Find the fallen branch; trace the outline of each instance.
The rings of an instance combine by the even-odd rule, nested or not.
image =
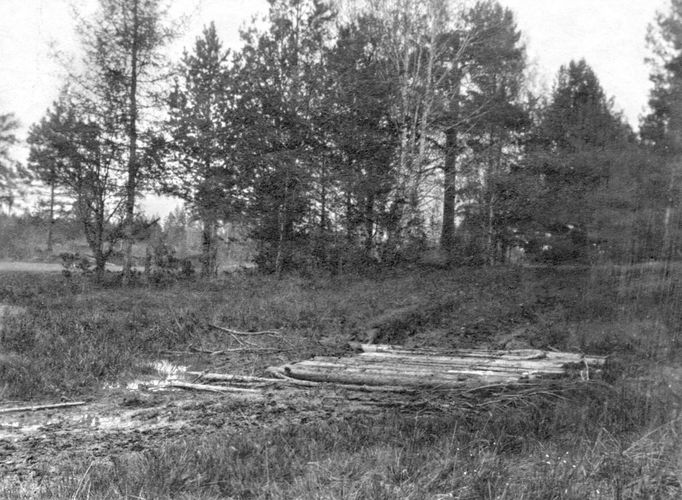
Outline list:
[[[185,373],[191,376],[197,376],[193,382],[200,379],[211,380],[226,381],[248,383],[278,383],[279,380],[270,378],[266,378],[251,376],[215,373],[203,372],[195,372],[189,371]]]
[[[221,350],[208,350],[190,346],[190,351],[200,353],[209,354],[213,356],[220,355],[228,353],[249,352],[280,352],[285,351],[288,349],[283,349],[271,347],[254,347],[232,348]]]
[[[253,332],[248,332],[240,331],[221,326],[213,324],[209,324],[210,327],[229,333],[233,335],[253,336],[262,335],[270,335],[279,336],[281,332],[269,330]]]
[[[190,345],[189,349],[190,351],[198,353],[214,355],[219,355],[224,353],[226,351],[222,350],[209,350],[196,347]]]
[[[0,414],[12,413],[15,412],[36,411],[54,409],[71,407],[76,406],[81,406],[86,404],[86,402],[81,401],[77,402],[69,402],[53,404],[40,405],[25,407],[18,407],[6,408],[0,409]]]
[[[242,393],[259,394],[262,392],[255,389],[231,387],[214,385],[201,384],[197,384],[179,381],[172,381],[169,385],[170,387],[204,391],[215,392],[227,392]]]

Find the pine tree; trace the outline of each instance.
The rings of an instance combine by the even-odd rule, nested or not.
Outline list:
[[[230,65],[230,53],[224,50],[212,23],[204,30],[203,37],[197,39],[193,52],[185,54],[180,65],[178,78],[169,99],[169,116],[166,127],[170,135],[168,166],[163,175],[162,183],[166,191],[184,200],[190,209],[202,223],[202,276],[211,276],[217,272],[217,231],[221,221],[236,217],[243,211],[244,199],[243,191],[246,186],[246,173],[240,168],[234,154],[237,141],[242,133],[237,104],[236,68]]]
[[[12,114],[0,114],[0,203],[7,205],[10,211],[13,204],[16,186],[16,182],[18,173],[16,162],[11,159],[10,147],[18,142],[15,133],[20,124]]]
[[[121,236],[121,220],[122,212],[119,197],[121,186],[119,182],[118,163],[120,156],[120,145],[113,141],[100,121],[81,115],[82,107],[65,92],[41,121],[30,128],[28,142],[30,146],[29,167],[36,176],[50,181],[54,187],[61,186],[74,201],[74,210],[95,260],[95,270],[98,280],[102,276],[108,259],[114,251],[114,246]]]
[[[140,127],[144,119],[142,112],[153,98],[164,63],[161,50],[174,36],[174,32],[163,23],[166,16],[162,0],[99,0],[99,9],[91,22],[81,20],[81,35],[86,54],[85,59],[86,74],[78,79],[81,94],[89,101],[88,105],[90,113],[113,113],[114,120],[108,120],[108,126],[112,127],[126,144],[126,150],[119,159],[125,171],[124,203],[125,217],[124,234],[125,238],[124,283],[130,282],[133,263],[132,249],[135,223],[135,207],[137,192],[143,185],[145,175],[141,158],[147,154],[140,154],[141,138]]]
[[[377,40],[385,26],[375,17],[365,16],[341,28],[335,46],[328,53],[328,78],[332,81],[324,107],[327,112],[323,127],[334,152],[335,174],[345,211],[344,219],[345,231],[352,244],[358,228],[362,234],[364,258],[371,259],[376,253],[377,235],[384,234],[394,236],[398,229],[391,215],[404,200],[395,198],[399,180],[394,156],[399,143],[399,129],[392,116],[393,97],[397,92],[397,79]]]
[[[329,34],[335,14],[324,0],[269,0],[270,5],[267,28],[262,31],[252,30],[242,33],[245,44],[239,59],[242,86],[240,87],[242,118],[251,131],[240,138],[241,162],[249,171],[252,181],[249,213],[255,222],[254,237],[258,242],[258,262],[261,267],[279,274],[291,264],[296,254],[296,246],[313,224],[311,196],[314,166],[317,160],[315,152],[320,145],[311,126],[316,107],[320,100],[319,72],[322,49],[329,41]]]
[[[682,0],[671,0],[668,12],[658,14],[655,25],[649,28],[648,42],[651,53],[649,60],[652,70],[650,77],[653,85],[649,101],[651,112],[643,119],[640,129],[641,137],[654,153],[660,156],[666,167],[665,182],[666,187],[660,198],[665,199],[662,218],[663,235],[659,257],[669,259],[674,255],[680,235],[677,229],[682,223],[679,200],[682,193],[680,186],[682,155]]]
[[[467,216],[475,225],[474,236],[481,236],[486,262],[492,264],[504,260],[506,248],[509,242],[514,207],[508,206],[507,185],[515,182],[511,175],[522,148],[523,134],[529,127],[529,118],[521,97],[526,62],[524,46],[512,12],[495,2],[481,2],[466,13],[466,22],[470,27],[469,45],[466,51],[468,85],[470,89],[464,92],[459,115],[464,118],[465,132],[459,134],[461,143],[466,146],[468,155],[461,177],[468,177],[468,196],[462,196]]]
[[[630,134],[620,115],[613,111],[613,101],[608,99],[592,69],[582,60],[560,68],[555,88],[548,106],[541,113],[540,122],[531,146],[529,161],[542,181],[542,193],[537,198],[534,219],[543,232],[567,235],[572,241],[554,245],[552,260],[585,258],[589,234],[600,202],[598,194],[608,183],[618,165],[616,151],[623,147],[630,138]]]

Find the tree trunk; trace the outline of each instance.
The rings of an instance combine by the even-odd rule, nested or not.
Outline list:
[[[668,263],[672,259],[674,251],[673,236],[673,223],[672,225],[673,214],[675,210],[675,196],[674,196],[676,180],[676,172],[677,162],[675,161],[671,166],[666,207],[664,213],[663,222],[664,230],[662,246],[660,258]]]
[[[47,252],[52,253],[53,249],[53,238],[54,216],[55,188],[55,182],[53,178],[50,183],[50,199],[49,212],[48,231],[46,248]]]
[[[217,256],[216,233],[216,223],[212,217],[208,216],[203,220],[202,241],[202,263],[201,276],[206,278],[214,276],[217,274]]]
[[[277,279],[279,279],[283,270],[284,250],[284,246],[286,227],[286,223],[288,192],[288,174],[285,179],[284,194],[284,198],[282,206],[279,207],[278,212],[278,236],[275,260],[275,272]]]
[[[488,264],[492,266],[495,264],[496,258],[496,243],[494,223],[495,214],[494,213],[494,193],[491,193],[488,198],[488,219],[487,236]]]
[[[374,218],[374,195],[369,195],[365,203],[365,212],[364,216],[366,237],[365,242],[365,253],[367,258],[371,260],[374,243],[374,233],[375,229]]]
[[[326,235],[328,223],[327,206],[327,173],[326,164],[324,158],[322,160],[321,187],[321,194],[320,223],[320,229],[322,236]]]
[[[133,258],[132,254],[135,201],[137,178],[137,121],[138,117],[137,100],[138,46],[138,30],[139,26],[138,11],[138,0],[133,0],[133,37],[131,51],[131,74],[129,97],[129,154],[127,170],[127,179],[125,190],[125,251],[123,273],[123,284],[126,285],[130,283],[132,276]]]
[[[87,213],[87,208],[83,208],[83,202],[79,201],[79,215],[83,225],[85,237],[95,262],[94,272],[96,281],[101,281],[104,274],[106,262],[106,257],[104,251],[104,216],[102,211],[100,211],[101,205],[98,208],[92,215],[92,219]]]
[[[450,127],[446,132],[445,158],[443,168],[444,177],[443,182],[444,189],[443,194],[443,215],[440,245],[442,250],[449,255],[453,252],[455,239],[455,218],[456,186],[457,174],[456,170],[457,152],[457,132],[455,127]]]
[[[346,229],[346,241],[350,248],[353,242],[353,232],[354,228],[352,218],[353,220],[353,210],[352,205],[351,190],[350,185],[346,191],[345,195]]]

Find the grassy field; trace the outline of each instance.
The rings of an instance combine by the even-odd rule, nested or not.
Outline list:
[[[0,303],[25,306],[26,314],[6,318],[0,340],[0,397],[6,401],[80,397],[102,393],[108,385],[133,378],[169,351],[180,353],[175,361],[212,368],[219,360],[189,353],[190,348],[223,349],[232,341],[209,326],[216,323],[242,330],[280,329],[286,336],[281,352],[244,355],[221,361],[223,370],[260,375],[267,366],[329,352],[342,353],[347,340],[362,338],[368,326],[380,316],[379,341],[413,346],[521,348],[530,347],[608,354],[612,357],[604,380],[581,384],[569,383],[524,395],[474,401],[448,411],[423,411],[389,406],[370,415],[339,411],[309,421],[287,415],[246,431],[234,432],[228,423],[196,438],[158,440],[142,449],[111,454],[104,459],[76,455],[45,474],[27,474],[0,483],[0,495],[9,498],[182,498],[429,499],[670,498],[682,497],[682,423],[679,412],[682,395],[681,330],[682,273],[658,267],[601,267],[597,269],[510,268],[438,270],[414,268],[381,272],[375,275],[326,278],[287,277],[279,281],[267,276],[237,274],[212,283],[184,282],[161,287],[140,286],[129,290],[57,275],[12,273],[0,276]]]

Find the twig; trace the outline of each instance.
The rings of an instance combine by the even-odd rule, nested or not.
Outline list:
[[[35,411],[53,409],[70,407],[77,406],[81,406],[86,404],[86,402],[81,401],[77,402],[69,402],[53,404],[40,405],[25,407],[18,407],[6,408],[0,409],[0,414],[12,413],[13,412]]]
[[[244,342],[238,337],[233,334],[230,334],[230,337],[234,339],[237,343],[239,345],[244,345]]]
[[[280,335],[280,331],[269,330],[253,332],[248,332],[240,331],[228,328],[213,324],[209,324],[210,327],[235,335],[253,336],[260,335],[272,335],[276,336]]]
[[[74,500],[78,498],[78,495],[84,482],[92,467],[95,462],[93,461],[92,461],[81,478],[79,482],[78,486],[72,498]]]
[[[257,347],[257,344],[255,344],[244,339],[239,339],[239,337],[234,334],[230,333],[230,337],[234,339],[239,345],[249,345],[247,346]]]
[[[188,374],[195,375],[195,379],[194,377],[190,382],[191,383],[195,383],[205,375],[207,374],[207,370],[205,370],[201,372],[191,372]]]

